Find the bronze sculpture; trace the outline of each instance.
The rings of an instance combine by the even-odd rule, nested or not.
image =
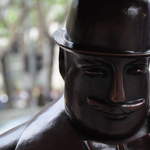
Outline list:
[[[67,21],[66,30],[60,30],[56,33],[54,38],[60,47],[60,72],[65,82],[65,98],[63,98],[56,103],[39,114],[32,120],[0,136],[0,150],[61,150],[146,150],[150,150],[149,119],[149,80],[150,30],[149,31],[150,20],[149,16],[150,12],[150,4],[148,0],[129,0],[107,1],[102,1],[96,0],[92,2],[89,0],[85,1],[81,0],[74,0],[72,4],[71,11]]]

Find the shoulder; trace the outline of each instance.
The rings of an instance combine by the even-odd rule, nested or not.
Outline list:
[[[73,150],[83,150],[83,146],[81,141],[80,138],[75,130],[70,123],[66,114],[64,110],[64,99],[60,99],[59,101],[45,109],[34,117],[32,120],[7,132],[0,136],[0,150],[36,150],[47,149],[58,150],[63,149],[68,150],[72,149]]]
[[[12,129],[7,132],[3,133],[5,134],[0,135],[0,150],[15,150],[15,148],[19,139],[25,128],[27,123],[26,123],[24,124],[23,124]]]
[[[17,145],[16,150],[39,150],[43,149],[47,150],[58,150],[63,149],[68,150],[72,149],[73,150],[78,150],[82,149],[83,150],[82,143],[79,136],[78,137],[77,133],[70,123],[66,114],[64,110],[64,100],[62,99],[50,107],[45,110],[44,110],[34,118],[33,119],[28,125],[21,135],[18,141]]]

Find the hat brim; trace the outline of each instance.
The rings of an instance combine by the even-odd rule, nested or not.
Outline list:
[[[66,51],[73,53],[89,54],[92,55],[114,56],[150,56],[150,50],[145,50],[144,52],[132,50],[125,50],[121,51],[113,50],[97,47],[85,46],[74,43],[66,39],[66,30],[62,29],[57,30],[54,34],[53,37],[55,41],[59,46],[60,47]]]

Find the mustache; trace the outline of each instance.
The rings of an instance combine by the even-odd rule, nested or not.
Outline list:
[[[87,97],[87,103],[88,105],[93,107],[94,109],[108,113],[115,113],[116,115],[119,114],[126,113],[124,114],[129,114],[139,110],[145,105],[145,99],[143,98],[136,99],[128,101],[122,102],[114,103],[111,101],[106,101],[94,98],[95,97]]]

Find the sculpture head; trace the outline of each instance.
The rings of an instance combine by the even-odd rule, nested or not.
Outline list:
[[[94,139],[112,140],[130,136],[137,132],[142,126],[147,116],[149,107],[149,69],[150,43],[149,36],[150,34],[148,29],[149,23],[149,14],[148,1],[142,0],[127,0],[117,1],[114,5],[114,1],[103,1],[99,6],[99,0],[94,2],[88,1],[78,0],[74,0],[72,4],[71,11],[67,21],[66,30],[59,30],[55,35],[55,39],[60,47],[60,70],[65,82],[65,89],[66,111],[70,118],[82,128],[86,133],[88,135]]]

